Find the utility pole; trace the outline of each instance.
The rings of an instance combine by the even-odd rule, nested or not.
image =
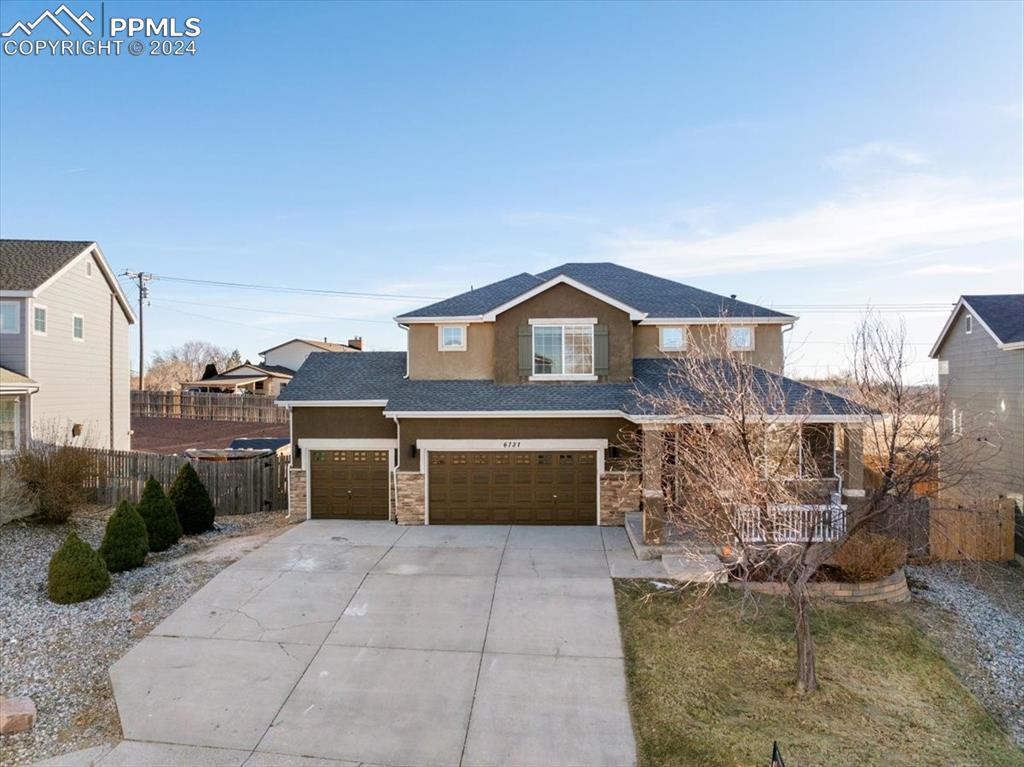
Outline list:
[[[141,392],[144,388],[144,327],[143,323],[145,298],[148,298],[148,289],[145,284],[155,277],[151,274],[140,272],[133,272],[127,271],[122,274],[136,282],[138,290],[139,347],[139,377],[138,388]]]

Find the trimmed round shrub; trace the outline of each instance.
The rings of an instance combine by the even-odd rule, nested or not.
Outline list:
[[[99,550],[109,572],[119,572],[135,568],[142,565],[149,550],[149,544],[146,524],[133,506],[127,501],[122,500],[108,521],[104,537]]]
[[[907,555],[906,545],[901,541],[887,536],[865,531],[859,531],[848,539],[834,555],[832,564],[839,569],[844,577],[851,582],[871,581],[889,576],[906,563]]]
[[[184,533],[173,503],[166,495],[159,481],[151,475],[146,482],[139,502],[136,508],[143,520],[148,534],[149,550],[153,552],[163,551],[176,543]]]
[[[191,463],[185,463],[179,471],[168,494],[173,503],[184,534],[198,534],[213,528],[215,510],[211,499],[204,485]]]
[[[51,601],[62,604],[69,604],[84,601],[102,594],[110,585],[110,576],[102,557],[75,533],[71,532],[50,560],[48,578],[48,595]]]

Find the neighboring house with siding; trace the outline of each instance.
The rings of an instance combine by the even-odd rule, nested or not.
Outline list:
[[[98,244],[90,241],[57,241],[4,239],[0,243],[0,446],[9,451],[31,438],[77,445],[125,450],[130,449],[130,408],[129,327],[136,319]]]
[[[944,466],[959,461],[959,456],[950,454],[964,444],[977,456],[976,476],[971,477],[971,487],[957,489],[985,498],[1010,497],[1021,507],[1024,502],[1024,294],[966,295],[959,298],[929,355],[938,361],[939,385],[943,395],[942,431],[945,454],[940,457],[940,487]]]
[[[782,332],[798,318],[610,263],[570,263],[535,275],[522,273],[395,318],[407,332],[407,351],[352,354],[311,353],[277,403],[290,408],[293,464],[290,475],[290,511],[298,516],[393,519],[403,524],[476,523],[621,525],[626,512],[640,510],[642,500],[665,492],[662,476],[681,426],[649,406],[637,391],[678,387],[673,360],[715,337],[723,340],[722,355],[736,356],[785,389],[789,411],[779,416],[805,431],[806,459],[812,461],[811,443],[830,466],[826,482],[829,502],[862,496],[861,429],[870,415],[850,401],[784,377]],[[635,443],[643,444],[644,466],[639,472],[624,459]]]
[[[357,336],[345,344],[334,342],[295,338],[259,353],[264,359],[259,365],[246,362],[214,375],[195,381],[180,382],[182,391],[265,395],[276,397],[286,388],[292,377],[312,352],[357,352],[362,350],[362,339]]]

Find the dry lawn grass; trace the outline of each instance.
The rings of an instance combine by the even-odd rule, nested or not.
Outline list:
[[[646,583],[617,580],[616,591],[639,761],[644,767],[765,767],[770,761],[772,742],[777,739],[788,766],[801,767],[840,765],[908,767],[931,764],[986,767],[1024,767],[1024,755],[964,687],[906,609],[819,604],[813,620],[821,691],[803,700],[795,694],[793,626],[790,613],[780,600],[760,597],[741,618],[738,593],[722,588],[696,613],[691,598],[658,591]]]

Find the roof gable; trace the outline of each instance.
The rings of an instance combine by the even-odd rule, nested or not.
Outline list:
[[[258,353],[263,356],[269,352],[277,350],[293,344],[298,344],[307,346],[317,351],[336,351],[341,352],[358,351],[347,344],[333,342],[321,341],[313,339],[293,338],[262,351]]]
[[[90,241],[59,241],[2,239],[0,243],[0,291],[32,291],[40,287],[94,243]]]
[[[25,240],[1,239],[0,244],[0,295],[7,293],[36,296],[82,258],[92,255],[111,291],[116,298],[129,323],[134,325],[135,317],[128,300],[97,243],[93,241]]]
[[[564,264],[534,275],[523,273],[395,317],[398,323],[440,321],[493,321],[497,314],[560,282],[565,282],[629,313],[633,320],[651,323],[657,320],[716,320],[726,317],[784,323],[795,321],[794,316],[709,292],[612,263],[581,263]]]
[[[930,358],[936,358],[962,310],[969,312],[995,341],[1001,350],[1008,351],[1024,348],[1024,294],[1002,294],[998,295],[965,295],[960,297],[948,318],[929,354]]]

